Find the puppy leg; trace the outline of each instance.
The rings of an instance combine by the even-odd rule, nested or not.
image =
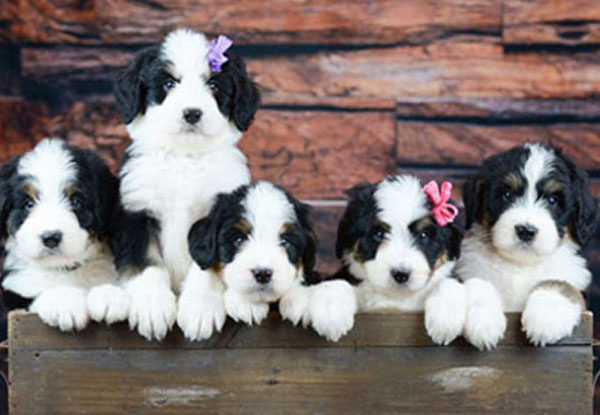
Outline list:
[[[427,298],[424,305],[426,329],[429,335],[436,344],[447,345],[462,333],[466,318],[466,293],[464,285],[453,279],[445,278],[437,284]]]
[[[227,313],[233,320],[251,325],[256,324],[260,324],[267,316],[269,309],[269,303],[257,303],[251,302],[235,291],[231,289],[226,289],[224,297],[225,305],[225,309]]]
[[[125,290],[118,286],[110,284],[103,284],[103,285],[92,288],[88,294],[87,299],[87,303],[90,315],[93,320],[98,322],[105,321],[108,325],[118,322],[126,320],[129,314],[130,301],[129,296]]]
[[[30,310],[38,315],[44,323],[54,327],[58,327],[62,331],[81,330],[86,327],[89,321],[89,317],[86,300],[87,290],[75,287],[62,286],[64,287],[56,287],[43,292],[31,303]]]
[[[308,320],[317,333],[331,341],[337,341],[351,330],[354,324],[354,317],[357,311],[357,303],[353,287],[345,281],[340,280],[324,281],[312,287],[313,291],[308,309]]]
[[[312,286],[304,286],[299,282],[287,291],[279,301],[279,312],[284,320],[289,320],[293,325],[297,325],[301,321],[307,317],[309,304],[313,288]]]
[[[544,281],[536,286],[529,295],[521,320],[522,326],[529,340],[534,344],[540,346],[556,342],[572,334],[573,330],[580,320],[585,304],[581,293],[568,283],[561,281]]]
[[[177,321],[184,334],[187,339],[194,341],[204,340],[210,338],[215,331],[220,332],[226,320],[226,315],[223,296],[225,288],[221,280],[215,275],[209,271],[202,270],[195,264],[193,264],[183,284],[183,288],[178,301],[178,314]]]
[[[176,298],[170,287],[170,276],[165,268],[154,266],[146,268],[140,275],[133,278],[125,284],[125,288],[130,298],[129,323],[130,329],[137,328],[139,334],[149,340],[162,340],[175,322],[177,311]]]
[[[506,328],[506,319],[503,309],[502,299],[493,285],[487,281],[477,278],[468,279],[464,284],[467,295],[467,314],[465,328],[463,334],[468,341],[480,350],[489,350],[495,348],[504,335]]]

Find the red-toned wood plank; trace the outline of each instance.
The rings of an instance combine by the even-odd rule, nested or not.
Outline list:
[[[317,52],[297,55],[252,57],[248,59],[249,69],[263,89],[264,105],[327,105],[333,102],[338,105],[345,101],[363,108],[367,102],[378,103],[412,98],[507,99],[555,99],[592,98],[600,95],[600,62],[593,51],[569,54],[555,53],[505,53],[501,45],[493,43],[458,41],[432,43],[426,47],[408,46],[348,51]],[[65,86],[61,89],[68,91],[75,81],[89,79],[107,83],[102,92],[110,94],[110,82],[117,70],[129,61],[128,52],[111,48],[94,49],[61,47],[50,49],[33,47],[23,49],[23,76],[47,87]]]
[[[581,45],[600,44],[600,3],[596,0],[551,1],[543,0],[504,0],[503,5],[503,41],[507,44],[546,44],[569,45]]]
[[[21,78],[20,55],[20,51],[19,46],[7,44],[0,44],[0,99],[3,97],[16,97],[21,95]]]
[[[265,43],[270,44],[391,44],[401,42],[420,43],[465,32],[500,34],[501,18],[501,0],[451,0],[440,2],[433,0],[412,1],[408,0],[358,0],[341,4],[325,0],[309,0],[300,2],[255,0],[234,0],[225,2],[178,0],[154,0],[150,1],[106,0],[66,1],[54,0],[13,0],[0,13],[0,20],[6,23],[0,27],[0,38],[37,43],[126,44],[159,42],[167,32],[176,27],[189,27],[212,34],[226,34],[241,44]]]
[[[527,141],[540,141],[552,143],[564,149],[567,154],[586,169],[595,170],[600,169],[600,123],[581,123],[522,125],[482,125],[460,122],[418,122],[399,120],[397,126],[398,136],[397,157],[399,163],[419,162],[424,164],[459,165],[477,166],[486,157]]]

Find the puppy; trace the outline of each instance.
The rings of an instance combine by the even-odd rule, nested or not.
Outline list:
[[[243,61],[228,50],[229,41],[221,36],[210,43],[203,34],[187,30],[177,30],[168,35],[162,44],[142,50],[118,79],[115,86],[115,95],[132,141],[126,152],[120,171],[121,184],[120,191],[124,210],[113,243],[118,271],[127,278],[126,288],[132,300],[128,323],[147,339],[162,339],[175,320],[177,312],[176,294],[192,263],[188,250],[186,237],[192,224],[207,214],[216,195],[220,192],[227,192],[249,182],[250,176],[245,157],[235,145],[249,127],[259,103],[259,93],[247,73]]]
[[[234,319],[251,325],[261,323],[267,315],[270,303],[280,302],[280,310],[284,318],[310,323],[328,338],[335,340],[351,328],[353,321],[343,321],[327,312],[339,305],[343,308],[352,307],[353,297],[351,287],[339,282],[319,287],[319,291],[313,302],[314,287],[308,287],[317,281],[313,271],[315,260],[316,238],[308,219],[309,207],[293,198],[283,190],[268,182],[260,181],[248,186],[242,186],[233,192],[219,195],[209,215],[195,224],[189,234],[190,252],[197,265],[193,266],[184,284],[179,301],[178,323],[188,339],[198,340],[210,337],[214,330],[220,331],[227,315]],[[331,297],[338,297],[330,302],[325,299]]]
[[[598,221],[598,202],[590,195],[586,174],[559,150],[551,146],[534,143],[527,143],[486,159],[479,173],[466,182],[464,193],[468,234],[463,243],[463,254],[457,266],[457,273],[467,284],[469,307],[465,333],[481,345],[497,343],[498,338],[489,329],[500,324],[499,308],[508,311],[522,311],[522,326],[530,341],[538,346],[553,343],[570,334],[579,321],[585,304],[580,292],[590,284],[591,274],[580,252],[592,237]],[[477,283],[472,287],[468,287],[473,279]]]
[[[359,185],[348,191],[349,203],[339,225],[336,246],[336,253],[343,263],[343,268],[333,277],[345,279],[354,285],[359,311],[366,312],[394,309],[404,311],[425,311],[426,328],[433,341],[440,344],[447,344],[461,334],[464,325],[466,295],[462,285],[450,277],[456,260],[459,256],[462,233],[456,223],[449,223],[456,214],[456,208],[448,205],[446,200],[434,205],[417,178],[412,176],[397,176],[388,178],[376,184]],[[452,217],[440,224],[434,214],[439,209],[451,209]]]
[[[125,292],[117,287],[116,273],[107,240],[113,215],[118,205],[118,184],[106,165],[92,152],[71,147],[57,139],[44,139],[30,152],[9,162],[0,169],[0,239],[5,240],[6,256],[2,278],[4,306],[8,309],[27,308],[38,314],[45,323],[65,331],[83,329],[88,323],[90,316],[96,320],[105,320],[110,323],[124,319],[128,312],[129,301]]]

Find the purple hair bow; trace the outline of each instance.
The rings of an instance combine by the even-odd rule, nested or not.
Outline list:
[[[228,58],[224,54],[233,44],[232,40],[227,37],[223,35],[219,35],[218,37],[213,39],[209,45],[209,50],[207,54],[207,58],[209,62],[210,68],[212,72],[220,72],[222,68],[222,65],[228,61]]]

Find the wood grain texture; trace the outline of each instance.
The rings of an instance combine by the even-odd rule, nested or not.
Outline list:
[[[20,48],[15,45],[10,45],[0,44],[0,97],[15,97],[21,95],[21,78],[20,55]]]
[[[127,44],[159,42],[174,27],[190,27],[212,34],[226,34],[241,44],[296,44],[319,43],[372,44],[405,42],[420,43],[462,32],[491,33],[500,35],[501,18],[501,0],[453,0],[441,2],[430,0],[416,2],[408,0],[380,0],[374,1],[358,0],[346,3],[341,8],[337,3],[326,0],[310,0],[301,2],[253,0],[238,0],[222,2],[217,6],[213,1],[167,0],[140,1],[124,0],[87,0],[82,2],[51,0],[20,0],[8,2],[10,6],[0,16],[5,25],[0,26],[0,39],[38,43],[115,44]]]
[[[262,414],[266,413],[389,414],[405,413],[438,414],[591,414],[592,359],[589,332],[585,344],[552,346],[544,348],[503,346],[492,352],[479,352],[470,347],[436,347],[423,344],[422,314],[358,316],[357,331],[363,326],[368,331],[360,333],[361,344],[329,344],[313,336],[308,346],[305,330],[290,328],[285,332],[286,346],[282,346],[273,335],[284,326],[276,321],[254,328],[240,328],[237,332],[238,342],[199,348],[169,347],[169,339],[161,347],[138,339],[141,349],[106,344],[106,340],[137,336],[130,332],[108,337],[104,328],[104,335],[92,340],[83,332],[68,343],[59,340],[52,348],[43,344],[59,333],[40,325],[38,330],[23,331],[20,327],[36,321],[38,317],[17,313],[11,315],[11,337],[10,366],[11,389],[10,404],[11,414],[106,414],[142,413],[147,414],[227,413]],[[409,345],[390,345],[389,338],[405,338]],[[591,330],[591,316],[586,315],[587,332]],[[93,348],[78,347],[91,341]],[[255,339],[248,343],[239,342],[243,338]],[[220,338],[231,335],[227,328]],[[260,341],[260,347],[251,347],[255,341]]]
[[[178,328],[173,329],[162,342],[146,341],[124,323],[107,327],[103,325],[92,323],[84,331],[77,333],[64,333],[43,324],[37,315],[22,311],[14,311],[9,314],[9,327],[10,349],[15,351],[36,350],[86,350],[117,349],[130,350],[157,349],[249,349],[272,348],[342,348],[371,347],[434,346],[424,328],[423,313],[360,314],[356,316],[355,325],[351,332],[335,343],[329,342],[311,330],[293,326],[288,322],[282,322],[279,314],[272,312],[261,325],[252,327],[228,320],[222,332],[203,342],[187,342]],[[499,346],[514,346],[537,349],[529,344],[521,328],[519,313],[507,313],[507,330]],[[592,345],[592,316],[591,312],[585,312],[579,325],[574,331],[573,335],[560,341],[558,345],[551,345],[547,347]],[[452,345],[472,349],[473,347],[461,339],[457,339]],[[445,347],[437,346],[439,350]]]
[[[563,45],[587,45],[600,44],[600,5],[597,0],[550,1],[544,0],[503,0],[503,41],[507,44],[540,44]]]

